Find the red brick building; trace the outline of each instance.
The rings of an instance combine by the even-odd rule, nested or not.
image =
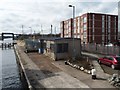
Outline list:
[[[81,38],[81,42],[90,43],[104,44],[108,43],[112,43],[118,40],[118,16],[116,15],[103,14],[97,13],[88,13],[84,14],[75,18],[74,21],[74,30],[72,34],[73,26],[73,20],[72,18],[61,22],[60,24],[61,32],[61,37],[73,37],[74,35],[74,38]]]

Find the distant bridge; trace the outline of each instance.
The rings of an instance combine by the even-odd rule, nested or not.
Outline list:
[[[2,33],[2,40],[4,40],[5,38],[8,38],[8,36],[4,36],[4,35],[12,35],[12,39],[14,40],[14,33]],[[10,36],[9,36],[10,37]]]
[[[14,41],[15,37],[15,36],[19,36],[20,34],[8,33],[2,33],[1,36],[1,40],[4,40],[6,38],[12,38]],[[6,36],[4,35],[8,35],[8,36]],[[9,35],[13,35],[11,36],[9,36]]]

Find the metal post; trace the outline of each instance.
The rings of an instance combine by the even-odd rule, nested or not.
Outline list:
[[[51,24],[51,38],[52,36],[52,28],[53,26]]]
[[[32,37],[32,27],[28,27],[31,29],[31,33],[30,31],[31,35],[31,39]]]
[[[54,33],[55,31],[55,38],[56,36],[56,26],[55,29]]]
[[[24,34],[23,28],[24,28],[23,24],[21,28],[22,28],[22,34]]]
[[[42,33],[40,33],[42,36],[41,36],[43,40],[43,31],[42,26],[41,24],[41,31],[40,32]]]
[[[73,17],[72,30],[72,35],[73,47],[73,53],[72,56],[73,54],[72,59],[74,62],[75,58],[75,48],[74,35],[74,25],[75,13],[75,6],[71,5],[68,6],[73,8]]]

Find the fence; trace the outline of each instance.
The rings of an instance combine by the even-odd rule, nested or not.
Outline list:
[[[97,44],[91,44],[87,43],[89,44],[82,44],[82,51],[86,51],[94,53],[98,53],[108,55],[120,55],[120,47],[118,46],[108,46]]]

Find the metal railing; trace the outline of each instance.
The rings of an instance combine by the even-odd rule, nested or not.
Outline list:
[[[97,44],[91,44],[87,43],[89,44],[82,44],[82,51],[87,51],[93,53],[98,53],[108,55],[120,55],[120,50],[119,52],[120,48],[119,46],[108,46]]]

